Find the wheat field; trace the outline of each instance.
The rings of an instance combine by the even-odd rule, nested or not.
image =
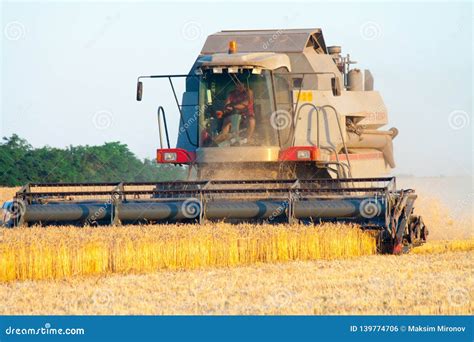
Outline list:
[[[167,271],[139,274],[79,277],[62,280],[0,282],[0,314],[107,315],[271,315],[279,314],[300,315],[337,315],[341,314],[378,315],[431,315],[474,314],[472,271],[474,265],[472,252],[447,252],[442,254],[373,255],[341,260],[298,261],[283,263],[261,263],[247,266]]]
[[[21,188],[18,187],[0,187],[0,201],[3,205],[3,202],[10,200],[14,197],[15,193]]]
[[[91,228],[63,227],[0,229],[0,303],[0,314],[470,314],[474,313],[472,272],[474,243],[471,213],[462,218],[454,216],[437,199],[419,197],[417,208],[430,228],[430,241],[403,256],[375,255],[375,239],[354,226],[328,224],[316,227],[293,225],[270,226],[217,224],[200,226],[182,225],[164,225]],[[11,199],[16,189],[0,189],[0,199]]]
[[[256,226],[247,224],[234,225],[219,223],[212,225],[167,225],[93,228],[61,227],[4,229],[0,231],[0,281],[56,279],[63,279],[74,276],[140,273],[153,272],[159,270],[188,270],[209,267],[230,267],[255,264],[261,262],[269,263],[299,260],[328,260],[349,258],[376,253],[376,243],[374,238],[356,227],[338,224],[328,224],[317,227],[298,225],[286,226],[260,225]]]

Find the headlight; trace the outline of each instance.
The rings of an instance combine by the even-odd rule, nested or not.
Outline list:
[[[310,151],[308,150],[298,150],[297,153],[297,159],[310,159]]]
[[[175,161],[177,158],[177,154],[174,152],[165,152],[163,156],[164,161]]]

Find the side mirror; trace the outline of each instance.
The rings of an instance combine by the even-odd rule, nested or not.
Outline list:
[[[341,94],[341,90],[340,79],[337,77],[332,77],[331,80],[331,84],[333,96],[340,96]]]
[[[137,101],[141,101],[142,99],[143,87],[143,83],[140,81],[139,80],[137,84],[136,99]]]

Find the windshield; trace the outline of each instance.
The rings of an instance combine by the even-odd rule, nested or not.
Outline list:
[[[271,123],[275,120],[275,106],[274,91],[272,87],[272,77],[270,71],[264,69],[258,74],[253,74],[252,70],[242,69],[235,73],[230,73],[226,70],[220,69],[218,73],[208,70],[204,71],[200,81],[199,98],[199,146],[204,147],[241,146],[245,145],[260,146],[280,146],[280,128]]]

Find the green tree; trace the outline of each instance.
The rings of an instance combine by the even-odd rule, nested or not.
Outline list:
[[[140,160],[128,149],[127,145],[116,142],[111,142],[98,146],[70,146],[64,149],[54,148],[47,146],[39,148],[33,148],[28,142],[14,133],[11,137],[4,137],[0,146],[0,185],[7,186],[19,186],[31,182],[53,183],[60,182],[109,182],[156,181],[182,179],[186,177],[187,171],[182,167],[171,165],[159,165],[153,160],[148,159]]]

